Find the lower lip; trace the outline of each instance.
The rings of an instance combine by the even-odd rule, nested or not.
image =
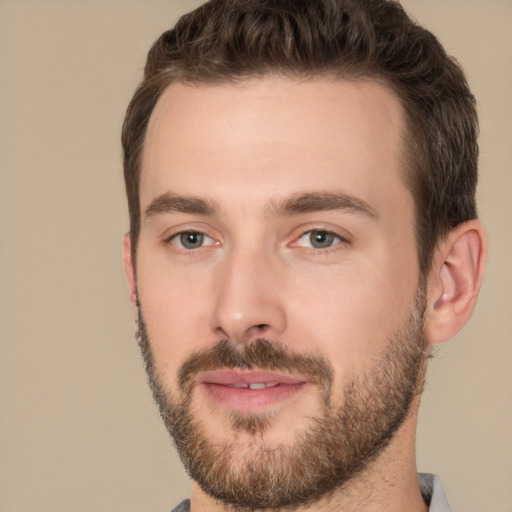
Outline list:
[[[280,384],[271,387],[260,389],[238,388],[225,385],[210,383],[203,383],[202,385],[210,397],[230,410],[237,412],[243,412],[247,413],[256,412],[289,399],[301,391],[307,383],[304,382],[291,384]]]

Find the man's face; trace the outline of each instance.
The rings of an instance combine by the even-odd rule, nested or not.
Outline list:
[[[402,179],[402,108],[392,93],[374,81],[268,79],[235,85],[199,86],[170,85],[159,101],[150,119],[143,156],[140,195],[142,217],[137,252],[137,283],[142,339],[157,400],[192,476],[212,495],[250,507],[291,504],[284,495],[274,503],[268,482],[278,476],[278,488],[297,480],[301,465],[318,465],[316,481],[288,491],[310,500],[330,490],[328,483],[318,481],[330,468],[312,452],[337,453],[337,486],[364,468],[360,460],[378,455],[406,416],[423,364],[422,312],[424,308],[415,241],[413,200]],[[243,486],[255,488],[251,498],[240,497]],[[307,492],[307,486],[323,490]],[[290,459],[300,453],[299,463]]]

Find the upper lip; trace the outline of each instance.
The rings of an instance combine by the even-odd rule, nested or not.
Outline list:
[[[217,370],[202,372],[199,377],[199,383],[208,384],[213,384],[243,388],[248,387],[252,384],[261,384],[272,385],[285,384],[289,385],[305,383],[308,380],[299,376],[292,376],[280,373],[263,371],[221,369]]]

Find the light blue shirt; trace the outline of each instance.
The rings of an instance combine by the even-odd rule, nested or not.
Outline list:
[[[452,512],[452,510],[448,503],[444,489],[440,479],[438,476],[428,473],[419,473],[418,476],[420,488],[422,494],[426,502],[429,503],[429,512]]]

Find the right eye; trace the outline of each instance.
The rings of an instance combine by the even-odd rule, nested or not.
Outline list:
[[[213,239],[207,235],[203,233],[195,231],[184,231],[177,234],[171,237],[169,241],[180,249],[189,250],[199,249],[200,248],[206,246],[214,245],[215,243]]]
[[[308,247],[316,249],[327,249],[331,247],[340,243],[341,238],[336,234],[326,230],[314,229],[316,230],[311,230],[305,233],[297,240],[296,245],[301,246]]]

